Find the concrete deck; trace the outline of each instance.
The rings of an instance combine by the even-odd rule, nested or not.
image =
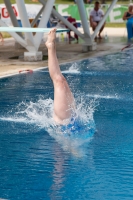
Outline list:
[[[98,38],[97,41],[97,49],[94,51],[92,51],[85,53],[82,52],[82,43],[76,44],[73,41],[70,45],[66,42],[58,42],[57,45],[57,54],[59,61],[60,65],[62,63],[79,60],[81,59],[99,56],[116,52],[121,51],[121,50],[126,44],[127,39],[126,28],[105,28],[103,34],[103,39],[99,40]],[[26,51],[24,48],[19,49],[15,47],[15,42],[13,38],[9,38],[11,39],[5,39],[4,44],[0,44],[0,77],[1,77],[14,74],[18,74],[20,70],[31,69],[33,70],[39,68],[48,66],[47,60],[36,62],[25,62],[23,58],[23,52]],[[48,57],[47,56],[47,50],[43,41],[42,43],[39,50],[43,52],[44,56]],[[108,36],[108,39],[104,39],[104,35],[106,32]]]

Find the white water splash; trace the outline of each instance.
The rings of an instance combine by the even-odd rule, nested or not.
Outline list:
[[[76,99],[77,107],[76,112],[76,116],[78,116],[78,129],[76,123],[76,128],[74,127],[75,123],[70,126],[71,127],[64,126],[65,129],[62,129],[62,126],[56,125],[53,119],[53,100],[51,99],[45,99],[41,95],[36,102],[32,102],[32,101],[28,103],[24,102],[20,103],[17,107],[9,112],[6,116],[0,117],[0,120],[8,121],[18,123],[34,124],[34,125],[40,127],[38,128],[44,129],[48,132],[50,136],[54,138],[62,147],[65,151],[70,152],[76,155],[81,155],[81,151],[80,147],[87,142],[91,140],[93,135],[95,131],[95,124],[93,118],[93,114],[95,110],[96,105],[96,101],[94,99],[88,100],[90,99],[86,100],[83,96],[79,95]],[[79,154],[79,150],[80,148],[80,152]]]
[[[68,70],[62,71],[63,74],[67,73],[78,74],[80,73],[79,67],[77,63],[73,63],[71,67],[70,65],[70,68]]]
[[[50,99],[43,99],[43,98],[41,95],[38,100],[35,102],[29,101],[31,102],[24,102],[20,103],[17,107],[9,112],[7,117],[3,117],[0,119],[7,120],[16,122],[20,122],[30,124],[34,124],[40,127],[41,128],[46,128],[50,126],[52,124],[54,124],[53,117],[52,118],[53,106],[53,100],[49,98]]]
[[[22,102],[15,108],[9,111],[7,115],[0,118],[2,120],[17,122],[28,123],[33,123],[42,128],[46,128],[50,126],[51,125],[55,126],[56,125],[53,119],[53,100],[49,98],[50,99],[44,99],[43,96],[39,96],[37,101],[35,102],[29,101],[31,102]],[[95,99],[93,98],[85,100],[84,96],[82,95],[77,95],[76,100],[77,109],[76,110],[76,115],[79,116],[81,122],[86,122],[90,120],[93,120],[93,114],[97,105],[97,103]]]
[[[120,96],[116,94],[117,95],[104,95],[96,94],[92,95],[88,94],[87,96],[95,99],[120,99],[121,97]]]

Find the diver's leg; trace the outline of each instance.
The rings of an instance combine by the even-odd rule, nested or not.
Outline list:
[[[57,122],[62,124],[63,122],[63,120],[70,118],[72,113],[73,109],[75,109],[74,100],[73,94],[72,94],[67,82],[63,75],[61,73],[59,65],[56,54],[55,42],[56,34],[56,29],[52,29],[48,35],[48,39],[47,40],[46,45],[48,49],[48,65],[50,76],[53,82],[54,86],[54,120]]]

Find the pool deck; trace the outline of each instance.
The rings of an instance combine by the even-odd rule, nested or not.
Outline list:
[[[122,48],[126,45],[127,37],[126,28],[104,28],[103,39],[100,39],[102,40],[97,39],[97,49],[94,51],[92,51],[85,53],[82,50],[82,43],[76,44],[73,42],[69,44],[65,42],[58,42],[57,45],[57,55],[60,64],[63,63],[74,61],[87,58],[100,56],[121,51]],[[28,62],[24,61],[23,56],[24,51],[27,51],[23,48],[19,48],[19,49],[15,47],[15,42],[13,38],[8,38],[10,39],[5,39],[3,46],[0,42],[0,77],[2,77],[15,74],[19,74],[19,71],[29,69],[34,70],[40,68],[49,66],[48,65],[47,60],[34,62]],[[43,52],[43,54],[47,56],[47,50],[43,41],[42,43],[39,50]],[[108,36],[108,39],[104,39],[104,35],[106,32]],[[16,57],[20,57],[17,60]]]

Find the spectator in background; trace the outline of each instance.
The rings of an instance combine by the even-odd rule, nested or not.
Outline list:
[[[2,44],[4,41],[4,39],[2,33],[0,31],[0,37]],[[0,20],[1,18],[1,13],[0,15]]]
[[[99,1],[96,1],[94,5],[94,9],[90,12],[90,24],[93,30],[94,31],[101,20],[103,18],[104,14],[102,10],[100,9],[100,5]],[[104,23],[100,30],[98,35],[101,40],[102,36],[101,38],[101,32],[103,31],[105,24],[106,23]]]
[[[106,4],[105,0],[101,0],[101,4]]]
[[[93,0],[86,0],[86,4],[91,4]]]
[[[57,26],[57,25],[59,21],[59,19],[52,13],[51,13],[49,21],[50,21],[50,26],[53,27]],[[53,8],[54,9],[56,10],[56,7],[54,5]]]
[[[75,37],[75,39],[77,40],[77,44],[78,42],[78,35],[74,33],[74,38],[73,37],[71,35],[71,29],[68,33],[69,42],[70,44],[70,41],[74,40]],[[73,27],[74,25],[77,29],[77,26],[76,19],[70,16],[66,19],[72,24],[73,24]]]
[[[123,16],[123,20],[127,20],[126,26],[127,26],[128,41],[130,44],[131,40],[132,36],[133,38],[133,4],[129,4],[128,11],[125,12]]]
[[[0,37],[2,44],[4,41],[4,39],[2,33],[0,31]]]

